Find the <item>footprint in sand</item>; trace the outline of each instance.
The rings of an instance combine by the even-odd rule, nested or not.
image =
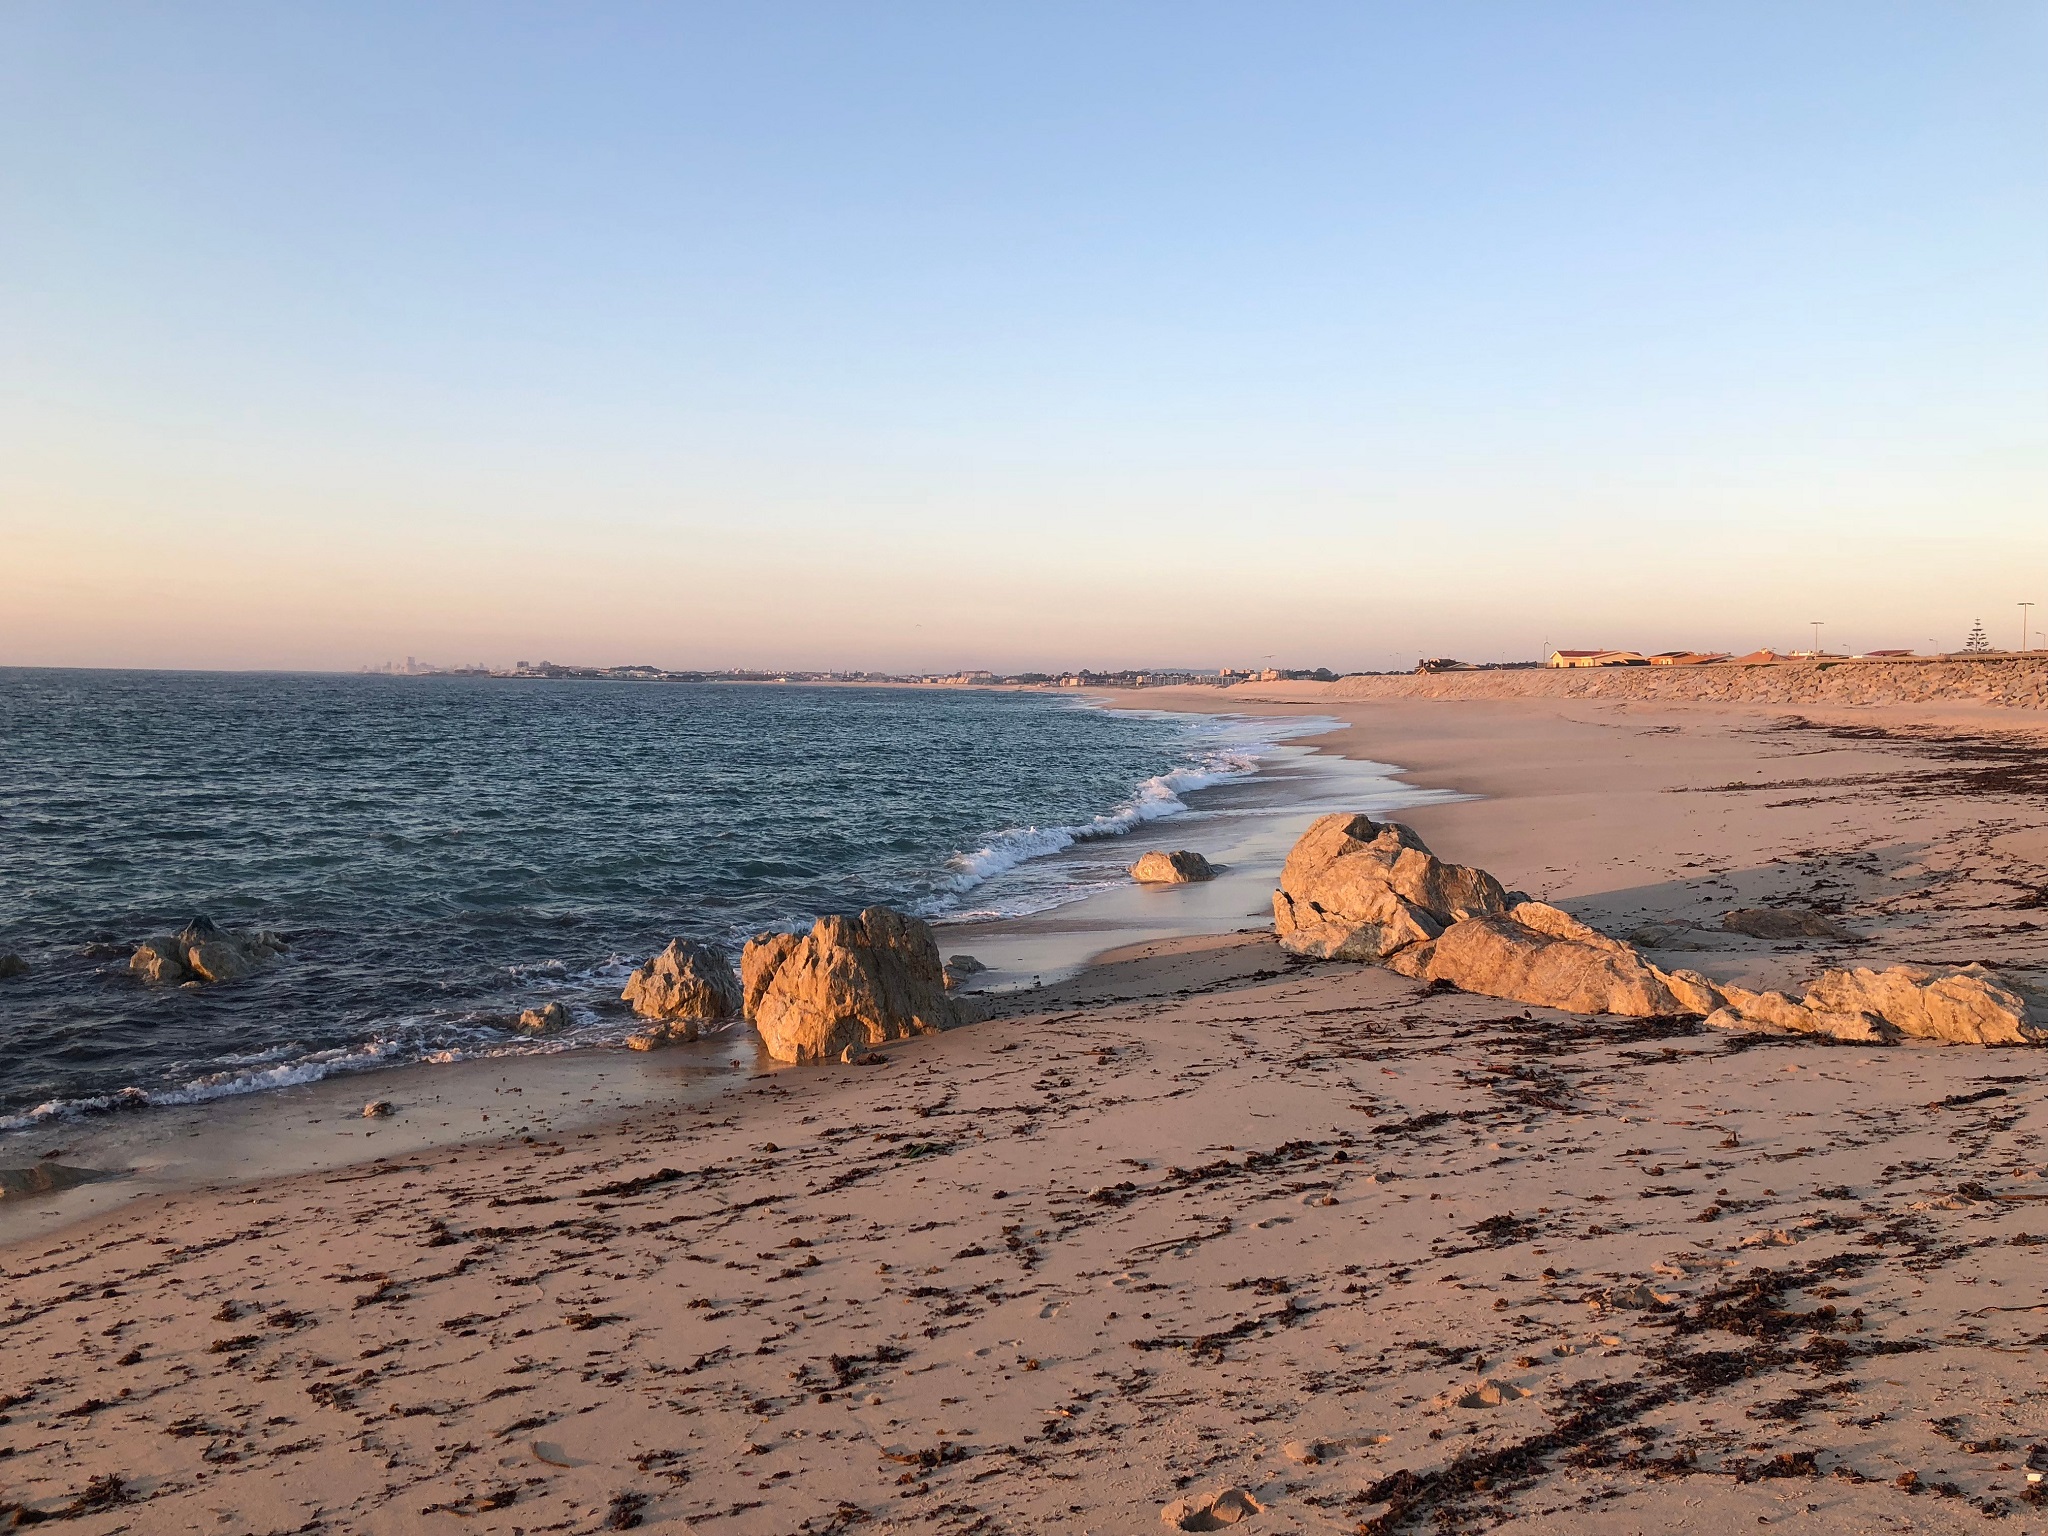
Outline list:
[[[1064,1303],[1048,1303],[1041,1307],[1038,1315],[1040,1319],[1047,1320],[1055,1318],[1060,1315],[1064,1308]]]

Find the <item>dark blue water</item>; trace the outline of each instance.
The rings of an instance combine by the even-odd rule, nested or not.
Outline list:
[[[32,973],[0,983],[0,1127],[134,1087],[163,1102],[248,1090],[371,1065],[525,1048],[504,1026],[519,1010],[557,997],[571,1004],[582,1040],[614,1039],[629,1026],[616,995],[628,969],[676,935],[724,941],[881,901],[924,912],[1036,910],[1074,897],[1069,864],[1028,862],[1084,836],[1111,836],[1181,807],[1176,793],[1247,772],[1256,745],[1242,722],[1099,710],[1050,694],[453,679],[0,670],[0,950],[22,953]],[[128,949],[194,915],[291,934],[291,952],[249,980],[197,988],[147,987],[126,971]]]

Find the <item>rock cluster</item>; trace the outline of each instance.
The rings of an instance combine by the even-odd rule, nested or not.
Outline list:
[[[204,916],[196,916],[177,934],[147,939],[134,950],[128,969],[148,982],[170,984],[225,982],[243,978],[289,946],[281,935],[255,930],[236,932],[223,929]]]
[[[970,978],[988,970],[987,965],[972,955],[962,954],[949,957],[944,961],[944,984],[949,990],[957,988]]]
[[[1505,890],[1486,872],[1443,863],[1408,828],[1340,815],[1318,819],[1290,852],[1274,902],[1276,930],[1283,946],[1300,955],[1376,962],[1407,976],[1491,997],[1576,1012],[1640,1016],[1695,1014],[1720,1027],[1792,1031],[1881,1044],[1907,1037],[1986,1045],[2048,1044],[2048,1008],[1979,967],[1827,970],[1802,999],[1718,983],[1692,970],[1667,971],[1647,961],[1629,944],[1599,933],[1556,907]],[[1829,922],[1822,937],[1839,937],[1845,932]]]
[[[1153,850],[1144,854],[1130,869],[1131,875],[1138,883],[1177,884],[1207,881],[1215,878],[1216,870],[1202,854],[1188,850],[1165,851]]]
[[[820,918],[807,935],[768,934],[749,942],[742,957],[743,1006],[772,1058],[786,1063],[837,1061],[853,1047],[856,1055],[891,1041],[936,1032],[963,1021],[962,1006],[949,998],[935,939],[929,925],[883,906],[852,915]]]

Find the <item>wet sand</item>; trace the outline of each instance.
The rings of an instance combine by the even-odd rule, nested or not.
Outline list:
[[[2025,1463],[2048,1436],[2048,1070],[2039,1051],[1861,1047],[1716,1034],[1691,1021],[1591,1020],[1422,989],[1385,971],[1289,961],[1261,934],[1171,938],[1114,953],[977,1026],[889,1048],[885,1065],[748,1072],[738,1091],[597,1102],[588,1125],[522,1108],[503,1139],[417,1150],[404,1106],[352,1168],[158,1195],[2,1251],[0,1495],[84,1532],[147,1531],[1002,1531],[1162,1529],[1161,1510],[1235,1486],[1257,1505],[1248,1533],[1512,1528],[1539,1532],[1977,1530],[2048,1531]],[[1301,701],[1352,722],[1333,746],[1412,766],[1416,783],[1491,795],[1406,813],[1445,856],[1481,864],[1614,930],[1796,896],[1864,935],[1857,958],[1988,958],[2041,980],[2048,855],[2038,713],[1783,720],[1784,711],[1573,701]],[[1775,944],[1680,928],[1686,964],[1733,978],[1789,978],[1847,957],[1842,947]],[[1213,695],[1188,707],[1289,707]]]

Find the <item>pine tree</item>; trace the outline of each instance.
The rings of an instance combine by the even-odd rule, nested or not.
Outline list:
[[[1962,649],[1967,653],[1987,653],[1991,648],[1980,619],[1974,623]]]

